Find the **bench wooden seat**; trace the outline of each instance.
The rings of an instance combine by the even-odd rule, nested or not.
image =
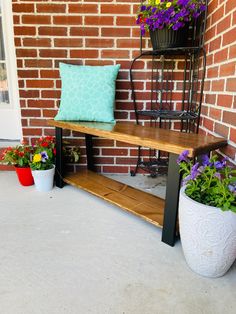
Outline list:
[[[195,157],[227,145],[227,141],[225,139],[195,134],[183,133],[162,129],[137,125],[129,122],[112,124],[104,123],[82,122],[70,122],[49,120],[48,125],[56,127],[56,146],[57,150],[56,167],[56,185],[63,188],[64,182],[83,189],[112,203],[142,218],[151,223],[163,228],[162,235],[162,241],[172,246],[175,242],[178,208],[178,202],[180,183],[179,167],[176,161],[180,153],[185,150],[189,150],[189,157]],[[166,199],[164,200],[152,195],[108,178],[94,172],[95,169],[92,154],[92,136],[98,136],[103,138],[115,140],[134,145],[165,151],[169,153],[169,161],[167,183]],[[73,174],[65,174],[63,165],[62,146],[62,130],[64,129],[76,131],[85,134],[86,149],[87,157],[87,166],[88,170]]]
[[[193,157],[218,148],[227,144],[226,140],[222,138],[218,138],[211,136],[205,136],[197,134],[189,133],[188,134],[164,129],[159,129],[152,127],[144,127],[130,122],[111,124],[107,123],[89,122],[71,122],[48,120],[49,125],[61,128],[101,137],[135,145],[165,151],[171,153],[179,154],[185,150],[189,150],[189,156]]]

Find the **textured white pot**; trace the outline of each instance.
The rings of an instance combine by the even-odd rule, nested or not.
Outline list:
[[[224,212],[218,208],[205,205],[197,202],[189,198],[184,192],[185,188],[184,186],[180,191],[179,210],[179,216],[180,234],[183,251],[188,265],[194,271],[202,276],[211,277],[219,277],[224,275],[229,269],[235,260],[236,258],[236,213],[229,211]]]
[[[36,189],[41,192],[46,192],[52,190],[53,186],[55,170],[55,166],[53,164],[53,168],[46,170],[33,170],[32,173],[34,180]]]

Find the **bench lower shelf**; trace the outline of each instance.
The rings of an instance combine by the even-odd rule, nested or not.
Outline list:
[[[141,191],[129,186],[91,171],[87,170],[82,172],[70,174],[66,175],[63,179],[64,182],[82,189],[91,193],[109,202],[118,206],[127,211],[132,213],[153,224],[159,227],[163,227],[164,205],[165,201],[162,199],[148,193]]]

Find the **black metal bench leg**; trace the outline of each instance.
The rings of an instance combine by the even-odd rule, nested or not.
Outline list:
[[[87,169],[93,171],[95,171],[94,161],[93,154],[93,146],[92,135],[86,134],[85,135],[86,152],[87,158]]]
[[[179,172],[179,166],[176,161],[177,161],[178,155],[171,153],[169,155],[169,163],[168,170],[167,185],[165,205],[164,214],[164,218],[162,236],[162,241],[170,246],[174,246],[176,238],[176,228],[178,212],[179,191],[180,187],[181,176]]]
[[[56,170],[55,174],[56,186],[60,188],[63,188],[64,184],[63,179],[63,171],[64,173],[63,164],[63,153],[62,134],[62,128],[56,127]]]

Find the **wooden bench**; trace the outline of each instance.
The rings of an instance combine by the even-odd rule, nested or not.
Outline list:
[[[178,201],[180,185],[180,180],[179,167],[176,161],[180,153],[185,150],[189,150],[189,157],[196,157],[221,147],[227,145],[227,141],[225,139],[195,134],[184,133],[133,124],[134,123],[117,123],[116,125],[105,123],[79,122],[68,122],[49,120],[48,125],[56,127],[56,147],[57,151],[56,166],[56,186],[63,188],[64,182],[85,190],[99,197],[141,217],[152,224],[163,227],[162,234],[162,241],[172,246],[175,242],[178,210]],[[155,196],[118,182],[94,172],[95,170],[92,151],[93,148],[92,137],[97,136],[139,146],[165,151],[169,153],[169,159],[166,196],[165,201]],[[85,138],[87,159],[87,171],[71,174],[65,174],[64,171],[62,149],[62,130],[65,129],[76,131],[85,134]]]

